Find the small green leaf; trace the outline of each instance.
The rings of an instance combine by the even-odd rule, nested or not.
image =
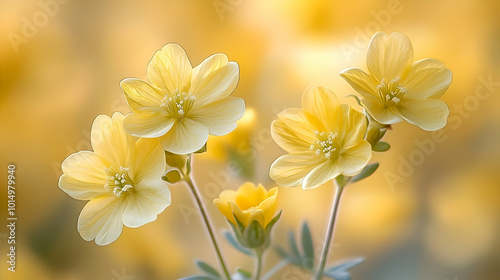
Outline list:
[[[168,171],[166,175],[164,176],[162,176],[162,180],[166,181],[170,183],[174,183],[178,182],[182,179],[181,175],[179,171],[175,169]]]
[[[244,239],[243,234],[244,228],[240,221],[239,220],[235,218],[236,222],[240,224],[239,226],[235,225],[228,220],[229,225],[230,225],[233,230],[236,239],[240,245],[246,248],[247,247],[248,247],[247,241]],[[243,228],[242,229],[242,230],[239,229]]]
[[[185,155],[180,155],[165,151],[166,163],[170,166],[179,168],[179,170],[182,170],[186,164],[187,156]]]
[[[372,146],[372,150],[378,152],[384,152],[390,149],[390,144],[386,142],[381,141]]]
[[[348,97],[353,97],[356,101],[358,105],[362,106],[361,102],[358,96],[354,95],[355,94],[352,94],[344,96],[347,98]]]
[[[365,167],[362,171],[351,179],[352,184],[353,183],[361,180],[371,175],[378,169],[379,165],[379,163],[373,163],[366,166]]]
[[[272,229],[273,227],[280,218],[282,213],[282,210],[280,210],[280,212],[274,217],[273,218],[268,224],[268,226],[267,224],[265,231],[269,233]]]
[[[289,245],[292,250],[293,257],[294,256],[298,258],[301,258],[301,254],[298,248],[295,237],[295,233],[292,231],[290,231],[288,237],[288,241]]]
[[[325,270],[324,274],[327,276],[332,278],[336,280],[351,280],[351,276],[348,270],[364,262],[364,258],[360,257],[346,261],[342,261]]]
[[[207,143],[205,143],[205,145],[200,149],[193,153],[197,153],[197,154],[206,152],[207,150]]]
[[[312,237],[307,223],[305,222],[304,221],[302,228],[302,246],[306,268],[311,269],[313,269],[314,261],[314,250]]]
[[[221,277],[219,272],[211,266],[208,264],[200,260],[195,260],[195,264],[199,267],[198,268],[210,276],[216,277],[216,278],[220,279]]]
[[[233,212],[233,216],[237,224],[237,227],[241,233],[243,233],[245,229],[245,227],[242,222],[238,219],[236,215]]]
[[[221,278],[214,278],[209,276],[199,275],[197,276],[191,276],[179,279],[180,280],[217,280]]]
[[[249,250],[245,248],[240,244],[232,233],[228,231],[226,231],[225,233],[224,231],[224,236],[226,239],[233,247],[234,248],[243,253],[247,255],[252,256],[252,252]]]
[[[253,220],[245,229],[243,235],[244,239],[247,241],[250,248],[255,248],[259,247],[263,245],[266,239],[266,235],[264,230],[261,225],[257,220]]]

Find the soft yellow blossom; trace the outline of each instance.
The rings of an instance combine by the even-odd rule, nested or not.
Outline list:
[[[102,114],[96,118],[92,126],[91,135],[92,146],[94,151],[81,151],[73,154],[66,158],[62,164],[63,175],[59,178],[59,187],[73,198],[81,200],[90,200],[84,207],[79,217],[78,224],[78,230],[85,241],[95,240],[97,245],[106,245],[112,243],[120,236],[124,225],[128,227],[135,228],[156,220],[158,214],[162,212],[170,203],[171,199],[169,190],[161,178],[166,169],[165,158],[165,153],[160,144],[158,139],[139,139],[128,134],[123,128],[123,114],[116,113],[111,117]]]
[[[235,215],[246,228],[252,221],[257,220],[264,229],[273,218],[276,208],[276,204],[277,188],[275,187],[268,191],[259,183],[257,187],[253,183],[247,182],[242,185],[237,191],[231,190],[225,190],[221,192],[219,198],[214,199],[214,203],[222,214],[232,223],[236,226]]]
[[[413,51],[411,43],[406,35],[399,33],[388,34],[379,31],[372,38],[369,45],[366,60],[369,74],[358,68],[350,68],[342,71],[341,75],[357,92],[363,96],[362,103],[373,118],[380,123],[389,125],[405,120],[425,130],[432,131],[440,129],[446,125],[449,112],[447,105],[439,99],[450,85],[452,78],[452,72],[439,60],[427,58],[413,62]]]
[[[161,144],[165,150],[178,154],[185,154],[192,153],[202,148],[207,141],[209,134],[218,136],[227,134],[236,128],[236,121],[242,117],[245,111],[245,105],[243,99],[230,96],[237,86],[239,77],[239,68],[237,62],[229,61],[225,54],[215,54],[206,59],[199,65],[193,68],[184,50],[178,44],[167,44],[162,49],[157,51],[148,65],[147,74],[150,82],[131,78],[124,79],[121,83],[128,103],[133,112],[127,115],[124,120],[124,127],[131,135],[148,138],[160,138]]]
[[[282,148],[289,153],[278,158],[271,166],[270,175],[279,185],[287,187],[302,186],[303,189],[310,189],[318,186],[340,175],[353,176],[360,172],[371,158],[371,145],[363,139],[367,125],[365,115],[352,107],[344,104],[340,104],[335,94],[329,89],[322,87],[310,87],[304,93],[302,99],[302,108],[293,108],[287,109],[278,114],[278,118],[272,122],[271,132],[274,141]]]

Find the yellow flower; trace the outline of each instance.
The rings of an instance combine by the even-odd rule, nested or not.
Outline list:
[[[425,130],[432,131],[440,129],[446,125],[449,112],[447,105],[439,99],[451,84],[452,74],[450,70],[446,68],[442,62],[435,59],[428,58],[413,62],[413,51],[411,43],[406,35],[399,33],[386,34],[382,32],[378,32],[372,37],[368,49],[366,61],[370,75],[358,68],[353,68],[342,70],[341,75],[357,92],[363,96],[362,103],[373,118],[380,123],[389,125],[405,120]]]
[[[66,158],[62,164],[63,175],[59,178],[59,187],[73,198],[80,200],[90,200],[84,207],[79,217],[78,224],[78,230],[84,240],[89,241],[95,239],[95,243],[99,245],[108,245],[117,239],[121,233],[124,225],[128,227],[135,228],[156,220],[158,214],[162,212],[170,203],[171,199],[169,190],[161,178],[166,168],[164,151],[161,146],[158,139],[139,139],[126,133],[123,127],[123,115],[117,112],[111,117],[101,115],[96,118],[92,126],[91,137],[92,146],[94,151],[81,151],[73,154]]]
[[[277,188],[275,187],[268,191],[260,184],[256,187],[253,183],[247,182],[242,185],[237,191],[231,190],[225,190],[221,192],[219,198],[214,199],[214,203],[222,214],[232,223],[236,226],[235,215],[246,228],[252,221],[257,220],[261,226],[265,229],[266,227],[273,218],[276,208],[276,204]]]
[[[352,107],[344,104],[340,104],[334,93],[329,89],[322,87],[309,87],[302,96],[302,109],[296,108],[287,109],[278,114],[278,118],[272,122],[271,132],[274,141],[282,148],[289,153],[280,157],[271,165],[270,176],[280,185],[286,187],[302,186],[304,190],[316,187],[340,175],[353,176],[360,172],[371,158],[371,145],[363,139],[367,127],[365,115]]]
[[[167,44],[162,49],[157,51],[148,65],[147,73],[150,83],[137,79],[127,78],[121,82],[127,101],[133,112],[127,115],[124,120],[124,127],[131,135],[148,138],[160,138],[161,144],[165,150],[178,154],[189,154],[201,149],[207,141],[209,134],[218,136],[227,134],[236,128],[236,121],[242,117],[245,111],[244,99],[230,96],[237,86],[239,77],[239,68],[236,62],[229,62],[225,54],[215,54],[206,59],[199,65],[193,69],[185,51],[178,44]]]

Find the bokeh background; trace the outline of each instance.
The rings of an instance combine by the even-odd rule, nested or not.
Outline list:
[[[353,279],[384,280],[495,280],[500,279],[500,58],[500,2],[492,0],[383,0],[379,1],[263,0],[90,1],[70,0],[0,0],[0,147],[1,162],[0,257],[0,279],[68,279],[141,280],[174,279],[198,273],[192,260],[202,259],[213,265],[217,263],[203,225],[186,187],[181,184],[170,186],[173,202],[154,223],[135,229],[125,228],[121,237],[111,245],[103,247],[82,240],[76,229],[78,215],[85,202],[73,200],[57,187],[61,162],[72,152],[90,149],[89,134],[93,119],[100,114],[111,115],[114,111],[129,112],[119,85],[124,77],[146,78],[146,66],[155,51],[168,42],[177,42],[184,47],[194,66],[215,52],[223,52],[240,65],[241,77],[234,95],[245,98],[248,110],[237,129],[230,135],[209,140],[208,153],[194,157],[195,177],[211,216],[219,232],[230,229],[211,202],[222,189],[234,189],[247,180],[274,186],[268,175],[269,166],[275,158],[284,153],[270,138],[269,127],[277,112],[288,107],[298,107],[303,90],[310,84],[331,87],[345,103],[355,104],[352,98],[341,97],[355,92],[338,75],[340,70],[354,66],[365,68],[365,53],[369,38],[378,30],[407,33],[413,44],[416,59],[432,57],[442,60],[454,73],[452,85],[443,97],[451,109],[449,124],[438,133],[428,133],[406,123],[396,124],[385,138],[393,146],[388,152],[374,155],[373,160],[381,162],[379,170],[368,179],[350,186],[344,193],[330,262],[356,256],[366,256],[366,262],[352,270]],[[303,221],[308,221],[312,229],[316,252],[320,251],[333,195],[333,185],[327,184],[311,191],[280,188],[279,208],[283,209],[283,215],[275,231],[274,245],[286,246],[286,232],[298,229]],[[17,273],[7,272],[6,186],[8,163],[17,165]],[[253,269],[253,261],[234,250],[219,236],[231,268]],[[307,275],[292,267],[284,267],[273,279],[308,279]],[[279,262],[277,255],[269,250],[265,263],[265,272]]]

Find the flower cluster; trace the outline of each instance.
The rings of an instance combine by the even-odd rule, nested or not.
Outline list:
[[[192,67],[183,49],[178,44],[168,44],[156,52],[148,66],[147,71],[150,83],[137,79],[123,79],[121,85],[128,103],[133,112],[125,116],[120,113],[113,114],[112,118],[102,115],[98,116],[93,123],[91,140],[93,151],[83,151],[70,155],[62,164],[63,175],[59,179],[59,187],[75,199],[90,200],[81,212],[78,224],[78,230],[84,240],[94,240],[99,245],[106,245],[116,240],[122,232],[123,225],[130,227],[139,227],[154,220],[171,203],[170,192],[162,178],[167,169],[165,151],[177,154],[189,154],[200,150],[206,143],[209,135],[225,135],[236,128],[236,121],[242,117],[245,111],[244,99],[230,96],[237,86],[239,74],[238,63],[228,61],[227,55],[221,54],[214,54],[196,67]]]
[[[168,44],[155,53],[147,68],[148,81],[134,78],[124,79],[120,84],[132,112],[124,116],[116,111],[112,116],[100,115],[93,122],[91,135],[92,151],[81,151],[68,156],[62,164],[63,173],[59,180],[59,187],[74,199],[88,200],[78,219],[78,230],[83,239],[101,245],[111,244],[120,236],[124,226],[135,228],[156,220],[157,216],[171,204],[171,195],[166,183],[184,182],[189,187],[201,213],[219,261],[221,272],[200,260],[196,263],[207,275],[195,276],[185,279],[260,279],[263,252],[270,246],[271,231],[281,216],[281,210],[276,214],[278,187],[267,190],[261,184],[245,183],[236,190],[224,190],[213,202],[234,231],[224,234],[228,242],[241,252],[255,257],[257,262],[255,275],[239,269],[235,275],[230,275],[208,215],[191,175],[191,154],[205,151],[209,135],[222,136],[234,130],[245,111],[245,101],[231,95],[239,81],[239,66],[224,54],[214,54],[193,68],[184,50],[178,44]],[[290,237],[291,254],[277,247],[277,251],[286,261],[314,274],[317,280],[326,275],[334,279],[350,279],[350,275],[346,270],[360,263],[360,258],[325,269],[342,190],[350,183],[359,181],[371,175],[379,167],[378,163],[368,164],[372,157],[372,151],[387,151],[391,146],[381,140],[390,126],[404,120],[425,130],[432,131],[445,127],[450,110],[440,98],[451,84],[452,72],[436,59],[424,59],[413,62],[413,51],[409,39],[401,33],[386,34],[378,31],[372,38],[368,47],[367,62],[368,73],[358,68],[344,69],[340,74],[362,98],[355,97],[363,110],[341,103],[333,91],[325,87],[308,87],[302,95],[302,108],[289,108],[279,113],[271,126],[272,139],[288,154],[280,156],[271,165],[269,175],[279,185],[285,187],[300,187],[305,190],[312,189],[333,180],[338,187],[334,198],[330,223],[318,268],[314,268],[315,259],[312,236],[306,223],[302,228],[302,253],[298,248],[292,231]]]

